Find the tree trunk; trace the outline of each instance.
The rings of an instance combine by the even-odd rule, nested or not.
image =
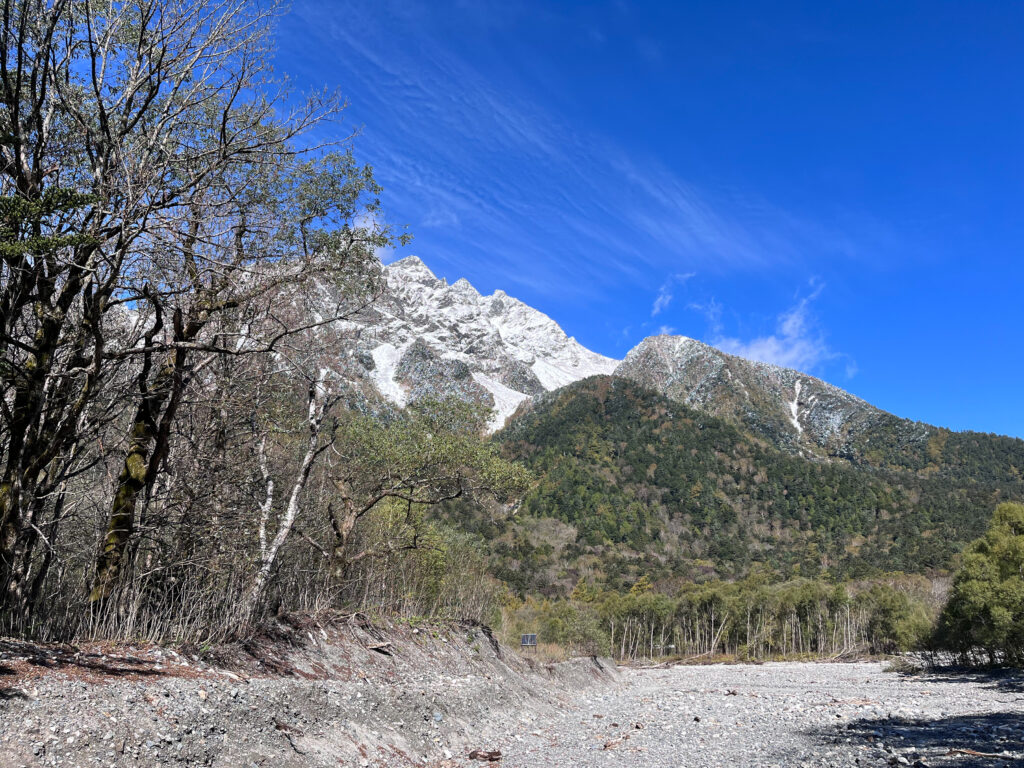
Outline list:
[[[45,484],[46,468],[61,447],[47,438],[46,417],[53,417],[45,403],[46,386],[65,313],[38,302],[36,311],[43,314],[44,319],[33,340],[35,351],[24,364],[25,372],[16,376],[9,439],[3,477],[0,481],[0,589],[0,604],[13,609],[20,608],[23,601],[22,585],[17,564],[20,555],[24,556],[24,532],[32,522],[32,508],[37,499],[37,486]]]
[[[170,437],[169,428],[184,385],[183,369],[186,361],[186,350],[178,349],[169,355],[151,386],[147,388],[133,418],[128,448],[118,479],[109,514],[103,543],[96,565],[96,573],[89,599],[94,604],[102,603],[110,597],[122,577],[127,550],[135,527],[135,515],[140,493],[151,485],[159,468],[159,460],[165,456]],[[145,383],[146,370],[139,377]]]
[[[343,583],[347,577],[350,564],[349,551],[352,533],[359,517],[359,513],[356,509],[353,501],[348,498],[343,498],[343,510],[340,514],[331,509],[330,520],[334,534],[334,541],[330,566],[330,570],[333,581],[337,584]]]
[[[309,388],[307,420],[309,435],[306,451],[292,487],[285,511],[273,540],[267,545],[266,526],[273,501],[273,486],[265,467],[265,459],[261,457],[264,475],[268,490],[262,512],[260,528],[261,555],[259,568],[252,587],[242,605],[242,627],[249,626],[254,619],[266,592],[268,583],[279,553],[291,532],[300,509],[301,497],[317,458],[330,443],[322,446],[320,442],[322,421],[329,406],[323,388],[324,372],[319,376]]]

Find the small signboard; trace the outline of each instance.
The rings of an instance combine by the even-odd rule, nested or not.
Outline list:
[[[537,649],[537,634],[523,634],[521,637],[521,645],[522,649],[532,648],[535,652]]]

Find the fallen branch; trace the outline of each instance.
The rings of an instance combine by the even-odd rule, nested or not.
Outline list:
[[[276,729],[285,736],[294,752],[300,755],[308,754],[297,746],[293,737],[293,733],[298,736],[304,735],[302,732],[287,724],[275,719],[274,724]]]
[[[393,643],[390,642],[384,642],[378,644],[367,646],[368,650],[375,651],[384,655],[391,656],[393,651],[389,650]]]
[[[614,748],[630,738],[630,734],[627,733],[622,736],[611,740],[605,743],[602,750],[609,750]]]
[[[947,756],[958,755],[964,755],[1005,760],[1008,756],[1006,754],[986,753],[967,748],[951,748],[946,754]]]

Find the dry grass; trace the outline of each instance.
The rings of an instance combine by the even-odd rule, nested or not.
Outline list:
[[[524,658],[529,659],[541,664],[555,663],[565,661],[570,658],[569,650],[559,644],[551,643],[538,643],[537,647],[526,649],[520,647],[519,654]]]

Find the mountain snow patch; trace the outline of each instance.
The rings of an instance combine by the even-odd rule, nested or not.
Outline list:
[[[405,406],[407,402],[407,392],[394,378],[396,369],[404,350],[396,347],[389,343],[384,343],[372,350],[371,354],[374,364],[374,368],[371,372],[371,377],[379,392],[387,399],[401,407]]]
[[[790,412],[790,419],[799,434],[802,434],[803,430],[798,417],[798,407],[801,388],[801,380],[797,379],[794,385],[794,398],[788,405]]]

